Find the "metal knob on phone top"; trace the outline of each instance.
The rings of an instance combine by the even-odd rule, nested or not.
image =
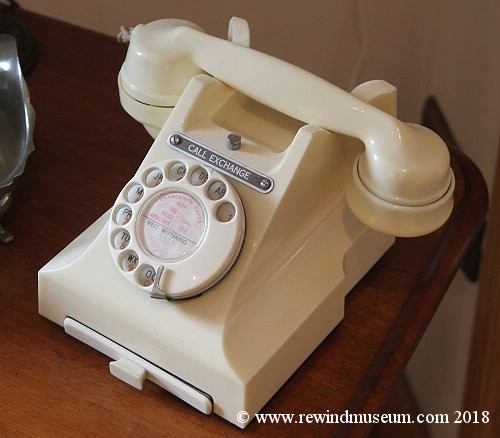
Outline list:
[[[241,148],[241,135],[235,133],[231,133],[227,135],[227,148],[231,150],[237,150]]]
[[[23,172],[27,158],[34,149],[33,142],[34,111],[30,103],[28,90],[22,74],[17,53],[16,40],[10,35],[0,34],[0,100],[1,104],[0,109],[0,220],[7,211],[12,202],[14,186],[18,178]],[[13,240],[14,236],[3,228],[0,223],[0,242],[7,243]]]

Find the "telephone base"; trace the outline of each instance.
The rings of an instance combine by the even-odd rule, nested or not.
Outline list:
[[[70,267],[83,263],[81,259],[98,243],[99,231],[107,222],[106,214],[43,268],[39,273],[39,309],[41,314],[64,327],[67,333],[101,352],[115,361],[110,363],[110,373],[139,389],[139,384],[132,383],[129,372],[119,375],[112,370],[113,364],[122,360],[144,372],[144,377],[177,396],[205,414],[214,413],[242,428],[246,427],[249,421],[343,318],[345,295],[386,250],[392,245],[394,238],[365,228],[357,237],[341,259],[346,275],[320,302],[314,303],[314,310],[306,316],[294,331],[289,333],[286,340],[265,358],[260,358],[251,376],[237,375],[238,363],[230,363],[231,350],[219,350],[227,334],[218,331],[219,338],[209,340],[214,353],[207,356],[207,351],[197,357],[188,354],[202,349],[205,342],[203,324],[191,319],[188,310],[184,315],[186,324],[184,328],[191,331],[190,340],[179,339],[176,348],[148,333],[167,333],[167,329],[158,326],[169,322],[157,320],[157,315],[150,319],[130,318],[135,312],[114,304],[121,294],[120,287],[113,291],[101,289],[85,275],[75,276]],[[177,303],[159,302],[143,296],[145,307],[161,304],[172,307],[195,303],[203,297]],[[254,347],[247,345],[248,354],[259,354],[259,343],[265,344],[266,339],[253,338]],[[187,353],[180,362],[180,366],[169,367],[170,358],[179,354],[179,348]],[[268,332],[279,331],[282,323],[277,318],[275,323],[267,328]],[[245,422],[238,421],[243,418],[236,415],[241,411],[249,412]],[[144,353],[148,351],[162,351],[161,356]],[[265,312],[266,302],[255,303]],[[249,334],[242,334],[241,343],[245,343]],[[142,314],[136,303],[130,306]],[[65,281],[66,275],[70,275],[73,280]],[[257,316],[260,310],[256,307],[254,311]],[[207,295],[218,292],[210,290]]]
[[[346,178],[362,146],[359,141],[303,123],[272,110],[212,78],[201,75],[193,78],[134,176],[120,193],[114,206],[39,271],[39,313],[67,329],[68,333],[113,358],[112,374],[139,389],[145,379],[159,382],[159,374],[170,383],[161,385],[206,412],[213,412],[241,428],[257,413],[343,318],[345,296],[392,244],[395,238],[366,228],[352,213],[345,201]],[[204,211],[199,222],[187,220],[195,247],[185,258],[151,253],[170,249],[169,245],[156,245],[168,233],[143,218],[150,214],[164,215],[169,196],[186,199],[192,205],[190,218],[198,218],[196,211]],[[209,158],[204,161],[170,146],[176,136],[197,154],[218,157],[226,164],[245,165],[244,171],[271,183],[260,190],[233,175],[223,176]],[[150,297],[155,286],[179,299],[204,292],[193,299],[158,300]],[[228,150],[225,140],[232,131],[241,135],[241,149]],[[143,282],[142,273],[160,272],[162,262],[165,268],[152,284]],[[210,198],[212,186],[227,187],[221,198]],[[234,210],[217,216],[227,204]],[[205,171],[206,181],[193,177]],[[194,225],[205,222],[205,232]],[[159,172],[166,178],[154,181]],[[249,417],[237,416],[243,410]]]

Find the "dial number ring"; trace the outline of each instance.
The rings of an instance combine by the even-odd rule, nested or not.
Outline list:
[[[133,284],[149,292],[159,286],[168,299],[180,299],[198,295],[219,281],[228,271],[236,259],[242,245],[245,225],[244,211],[238,194],[228,179],[217,171],[200,166],[199,162],[189,159],[162,161],[139,171],[124,188],[116,200],[109,223],[109,240],[112,256],[119,271]],[[159,270],[162,276],[156,278]]]

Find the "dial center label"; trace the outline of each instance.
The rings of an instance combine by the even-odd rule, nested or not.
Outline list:
[[[153,198],[143,212],[138,225],[142,243],[147,251],[155,257],[163,261],[173,261],[185,258],[194,252],[201,242],[205,232],[206,224],[203,208],[195,198],[185,193],[179,192],[168,192]]]

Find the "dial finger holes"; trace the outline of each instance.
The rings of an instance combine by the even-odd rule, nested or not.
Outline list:
[[[183,178],[186,173],[186,167],[184,163],[178,162],[174,162],[170,167],[167,172],[167,178],[171,181],[179,181]]]
[[[232,220],[236,214],[236,209],[234,205],[231,203],[227,202],[222,204],[218,207],[218,208],[216,212],[216,216],[219,221],[222,222],[228,222]]]
[[[133,214],[132,209],[128,206],[122,206],[117,209],[117,210],[114,216],[114,220],[116,224],[121,225],[126,225],[131,219]]]
[[[205,168],[201,167],[197,167],[191,174],[190,179],[191,184],[195,186],[200,186],[204,184],[208,179],[208,172]]]
[[[197,295],[217,283],[228,271],[235,261],[241,248],[244,233],[245,219],[243,206],[232,181],[203,162],[179,156],[174,158],[147,164],[137,172],[121,190],[111,211],[107,240],[111,257],[124,281],[147,296],[151,293],[157,281],[163,276],[157,288],[163,288],[168,297],[180,299]],[[164,269],[164,274],[160,274],[158,269]]]
[[[139,263],[139,258],[138,254],[134,251],[126,251],[121,257],[121,266],[124,271],[129,272],[135,270]]]
[[[144,194],[144,189],[142,185],[140,184],[135,184],[131,186],[127,192],[127,198],[128,202],[132,203],[136,203],[140,201],[142,198]]]
[[[137,279],[139,284],[144,287],[148,287],[152,285],[154,282],[156,274],[156,270],[150,265],[142,265],[139,269]]]
[[[212,200],[218,200],[222,199],[225,195],[227,191],[227,188],[224,182],[220,181],[214,181],[209,187],[207,193],[208,198]]]
[[[130,241],[130,235],[128,231],[123,229],[118,229],[115,233],[113,240],[113,247],[116,249],[121,250],[125,249],[128,245]]]
[[[157,168],[153,168],[147,172],[145,179],[146,186],[150,188],[152,188],[156,187],[162,182],[163,178],[163,171]]]

